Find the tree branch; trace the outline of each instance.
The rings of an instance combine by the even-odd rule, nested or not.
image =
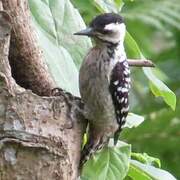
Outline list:
[[[12,96],[17,89],[18,89],[18,92],[22,92],[23,90],[21,87],[17,88],[17,84],[16,84],[14,79],[12,77],[11,71],[11,67],[10,67],[8,58],[9,48],[10,37],[11,29],[12,28],[9,15],[5,12],[4,11],[0,11],[0,75],[1,83],[3,83],[2,87],[8,91]],[[3,9],[1,5],[1,0],[0,3],[0,9]]]
[[[31,89],[35,93],[39,95],[48,96],[53,88],[56,87],[55,83],[52,77],[49,72],[43,56],[42,51],[38,45],[37,38],[35,33],[31,25],[31,20],[30,13],[28,5],[28,0],[1,0],[3,5],[4,10],[10,15],[11,25],[12,23],[12,29],[10,47],[9,59],[12,71],[12,74],[18,84],[23,87],[27,89]]]
[[[142,67],[155,67],[154,63],[150,60],[136,59],[128,59],[128,62],[129,66]]]

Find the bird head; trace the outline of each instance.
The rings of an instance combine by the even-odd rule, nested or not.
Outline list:
[[[100,40],[98,41],[109,43],[116,44],[124,41],[125,33],[126,33],[126,29],[123,18],[119,15],[114,13],[106,13],[96,17],[92,20],[90,24],[87,28],[76,33],[73,34],[76,35],[83,35],[94,38],[96,40]]]

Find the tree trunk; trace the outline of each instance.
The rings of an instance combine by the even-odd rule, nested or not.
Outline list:
[[[59,96],[43,97],[38,95],[49,95],[52,88],[54,88],[55,84],[48,72],[46,66],[43,61],[41,51],[37,45],[36,38],[30,25],[29,8],[26,0],[0,0],[0,8],[6,10],[0,12],[0,180],[13,180],[17,179],[30,180],[76,180],[79,174],[78,170],[83,132],[86,126],[86,122],[82,114],[82,105],[81,100],[70,95],[62,92]],[[9,63],[8,55],[12,66],[12,74]],[[23,89],[28,87],[30,90]],[[25,88],[20,87],[20,85]]]

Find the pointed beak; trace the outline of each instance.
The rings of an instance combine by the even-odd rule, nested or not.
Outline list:
[[[74,35],[81,35],[88,36],[92,36],[94,31],[93,32],[93,28],[89,27],[85,29],[78,32],[74,33]]]

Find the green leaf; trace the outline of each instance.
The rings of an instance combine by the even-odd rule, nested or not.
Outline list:
[[[123,0],[114,0],[114,1],[116,5],[116,7],[121,8],[122,7],[124,3],[123,4]]]
[[[83,17],[83,20],[87,23],[89,23],[92,19],[92,17],[94,17],[100,13],[96,7],[95,8],[94,1],[92,0],[84,0],[86,1],[82,0],[84,1],[80,0],[73,0],[75,1],[71,1],[78,10]]]
[[[161,163],[159,159],[157,158],[152,157],[150,156],[146,153],[131,153],[131,159],[140,161],[141,162],[148,165],[154,166],[160,168],[161,167]]]
[[[131,156],[133,158],[138,160],[130,160],[130,165],[129,169],[128,174],[125,179],[126,180],[130,177],[130,179],[137,180],[173,180],[175,179],[170,173],[164,170],[157,168],[154,167],[154,165],[158,165],[158,167],[160,162],[159,159],[148,156],[146,153],[142,154],[138,153],[132,153]]]
[[[155,96],[161,96],[168,105],[174,110],[175,110],[176,104],[176,97],[174,93],[159,79],[155,76],[151,68],[143,68],[143,71],[148,79],[149,79],[150,84],[150,88],[152,92]],[[128,32],[126,34],[125,42],[125,46],[128,57],[133,58],[140,58],[145,59],[140,50],[136,42]]]
[[[144,120],[144,117],[138,115],[133,113],[129,113],[127,117],[125,125],[122,127],[125,128],[126,127],[131,128],[139,126]]]
[[[131,35],[127,32],[126,31],[125,41],[124,46],[125,44],[125,48],[128,58],[141,58],[141,52],[136,42]]]
[[[100,152],[96,153],[85,165],[83,169],[82,178],[82,179],[93,180],[91,179],[102,180],[123,180],[126,175],[128,171],[129,165],[129,160],[130,156],[131,146],[123,142],[118,141],[118,145],[114,147],[112,144],[113,144],[113,140],[111,140],[109,147],[105,148]]]
[[[89,39],[74,36],[73,33],[82,29],[86,27],[80,15],[76,9],[72,5],[69,0],[55,0],[51,1],[43,0],[29,0],[30,10],[31,10],[33,23],[35,29],[38,37],[38,42],[43,51],[44,56],[50,72],[55,81],[57,85],[66,90],[79,97],[78,78],[78,70],[84,56],[87,52],[87,50],[91,47],[91,43]]]
[[[95,5],[99,10],[100,12],[109,13],[107,12],[112,12],[116,13],[120,12],[121,8],[122,8],[123,4],[122,0],[114,0],[116,1],[112,0],[94,0]]]
[[[127,177],[124,179],[127,180],[127,179],[129,176],[131,180],[154,180],[143,171],[132,164],[130,164],[130,165]]]
[[[161,81],[155,76],[150,68],[143,68],[143,70],[146,75],[150,81],[150,85],[151,91],[152,91],[154,95],[158,97],[159,96],[163,97],[164,100],[174,111],[176,107],[176,95]]]
[[[150,180],[175,180],[177,179],[168,172],[164,170],[157,168],[154,167],[149,165],[146,165],[135,160],[131,160],[130,163],[131,161],[130,170],[128,176],[132,176],[133,172],[135,176],[136,173],[136,176],[131,177],[135,180],[147,180],[145,179]],[[141,177],[144,176],[146,177],[143,179],[139,177]]]

